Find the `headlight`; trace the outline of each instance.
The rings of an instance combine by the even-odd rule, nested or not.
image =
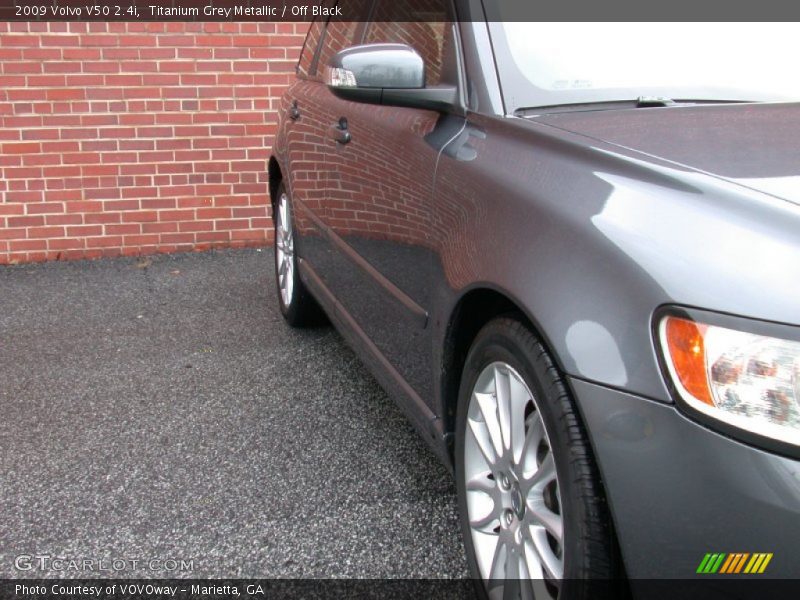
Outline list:
[[[666,316],[660,321],[658,330],[661,346],[672,382],[683,400],[691,407],[708,416],[744,431],[776,441],[800,447],[800,342],[761,335],[699,322],[676,316]]]

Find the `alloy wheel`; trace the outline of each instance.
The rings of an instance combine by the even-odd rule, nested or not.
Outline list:
[[[544,422],[531,391],[517,371],[505,362],[495,362],[485,367],[477,378],[469,402],[464,449],[464,471],[466,487],[466,503],[472,541],[480,574],[487,582],[490,597],[537,598],[557,598],[564,573],[564,521],[562,516],[560,490],[554,459]]]
[[[287,307],[291,304],[294,290],[294,250],[292,226],[287,194],[284,192],[279,196],[277,220],[275,231],[276,240],[276,258],[278,269],[278,281],[282,302]]]

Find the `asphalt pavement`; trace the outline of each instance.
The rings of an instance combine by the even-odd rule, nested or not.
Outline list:
[[[165,577],[412,578],[464,577],[466,569],[458,526],[453,479],[332,327],[293,331],[281,320],[275,297],[271,250],[233,250],[197,254],[0,267],[0,577],[85,576]]]

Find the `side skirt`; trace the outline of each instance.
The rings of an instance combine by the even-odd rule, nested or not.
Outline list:
[[[443,429],[443,422],[429,407],[392,365],[344,307],[330,291],[307,260],[298,256],[298,266],[301,279],[323,308],[334,325],[385,390],[393,398],[409,420],[428,443],[433,451],[452,472],[452,467]]]

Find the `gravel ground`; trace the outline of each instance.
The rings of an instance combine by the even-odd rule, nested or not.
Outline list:
[[[452,478],[333,329],[292,330],[282,321],[275,302],[271,251],[248,250],[127,259],[0,267],[0,576],[87,576],[87,572],[16,571],[14,558],[24,554],[80,559],[193,560],[193,572],[126,567],[120,576],[437,578],[466,576]]]

